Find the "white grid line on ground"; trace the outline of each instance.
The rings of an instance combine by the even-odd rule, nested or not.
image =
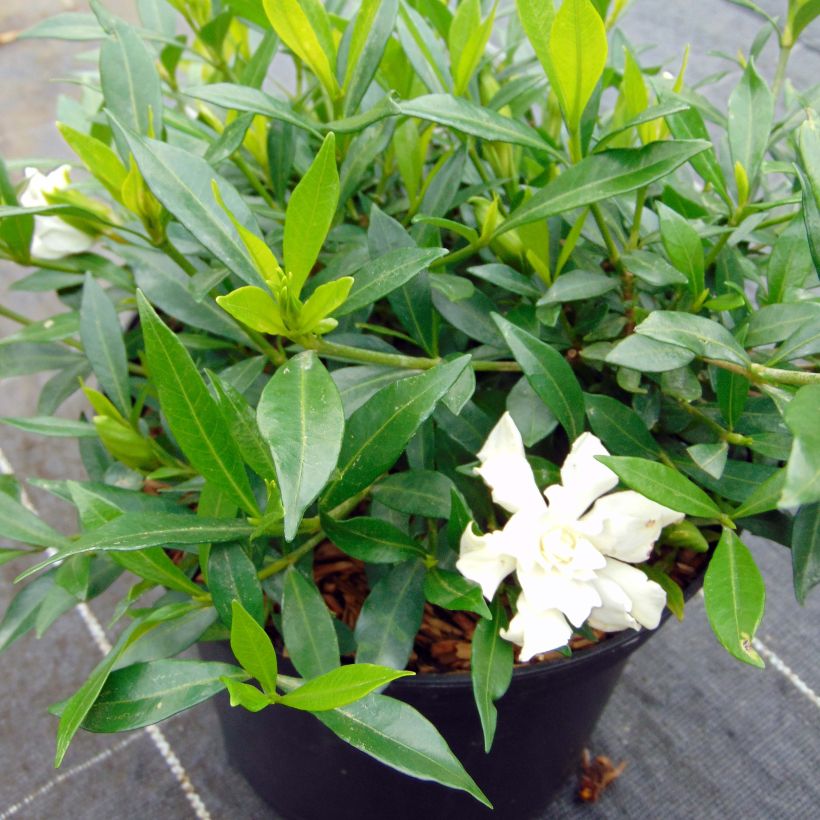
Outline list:
[[[20,800],[0,812],[0,820],[7,820],[17,814],[37,799],[45,795],[65,781],[81,773],[102,763],[140,738],[141,734],[134,734],[85,761],[64,770],[40,787],[34,790]]]
[[[148,726],[144,731],[149,737],[183,792],[198,820],[211,820],[211,815],[201,797],[195,788],[187,772],[162,731],[158,726]],[[96,616],[86,603],[79,603],[76,609],[95,644],[102,654],[105,655],[113,648]],[[41,794],[45,794],[66,777],[58,774],[54,779],[16,805],[24,805]],[[13,470],[0,447],[0,473],[13,474]],[[36,514],[36,509],[24,487],[21,486],[21,503]],[[79,764],[81,771],[105,760],[109,756],[101,753],[84,764]],[[50,549],[47,554],[55,554],[56,550]],[[0,820],[7,815],[0,813]]]

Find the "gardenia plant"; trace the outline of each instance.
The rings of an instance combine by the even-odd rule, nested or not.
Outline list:
[[[2,420],[31,434],[77,437],[87,480],[29,480],[75,508],[79,531],[62,535],[27,509],[12,476],[0,484],[0,530],[20,546],[2,548],[1,561],[30,559],[0,627],[0,650],[32,630],[41,637],[61,614],[130,578],[113,622],[124,625],[111,651],[75,694],[58,706],[57,766],[78,729],[116,733],[157,722],[225,690],[242,707],[310,710],[341,737],[389,765],[486,799],[427,719],[377,690],[406,672],[426,603],[444,618],[460,612],[475,624],[470,674],[488,749],[513,666],[615,631],[657,627],[664,606],[683,617],[681,578],[705,565],[705,607],[718,640],[739,660],[762,667],[752,642],[764,609],[764,584],[743,533],[760,534],[789,547],[798,601],[820,580],[820,377],[819,372],[820,153],[815,88],[797,89],[786,79],[791,48],[820,11],[810,0],[785,0],[779,20],[739,1],[760,16],[761,31],[749,48],[723,58],[733,87],[725,110],[687,79],[688,50],[674,66],[659,65],[617,27],[623,0],[459,0],[139,0],[140,24],[130,25],[93,0],[90,13],[66,13],[41,23],[26,35],[84,41],[99,52],[76,73],[80,98],[62,101],[57,128],[76,157],[71,166],[15,160],[0,166],[0,255],[24,267],[8,289],[57,293],[62,309],[42,322],[0,307],[21,328],[0,341],[0,378],[50,371],[35,417]],[[362,568],[369,590],[353,627],[332,615],[312,572],[314,551],[329,541]],[[235,665],[176,658],[195,642],[228,639]],[[777,73],[767,77],[757,66],[764,48],[780,49]],[[55,414],[80,389],[85,409],[79,418]],[[278,674],[283,649],[298,675]]]

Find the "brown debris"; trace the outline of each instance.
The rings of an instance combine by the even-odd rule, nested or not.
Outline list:
[[[627,766],[627,762],[623,761],[616,766],[608,756],[598,755],[593,760],[588,749],[584,749],[582,753],[581,768],[577,796],[583,802],[591,803],[599,800],[602,794],[623,772]]]

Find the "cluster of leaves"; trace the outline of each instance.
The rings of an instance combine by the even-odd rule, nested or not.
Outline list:
[[[0,341],[0,378],[57,370],[41,392],[38,417],[3,420],[33,434],[77,437],[89,481],[34,481],[77,508],[81,532],[66,538],[24,508],[13,477],[0,484],[0,519],[5,536],[25,546],[0,552],[3,561],[49,550],[0,622],[0,650],[33,628],[40,635],[69,607],[98,595],[125,571],[138,577],[115,615],[133,620],[79,692],[59,707],[58,764],[77,728],[115,732],[157,721],[228,688],[233,701],[253,710],[273,705],[311,710],[338,735],[400,770],[484,797],[431,725],[410,707],[371,691],[403,673],[427,602],[480,615],[472,650],[472,682],[489,750],[495,727],[495,703],[510,683],[514,652],[497,634],[508,618],[503,590],[489,607],[477,586],[454,571],[461,533],[471,520],[492,527],[496,512],[471,467],[488,432],[506,408],[521,430],[540,484],[554,483],[568,446],[588,426],[614,454],[606,461],[625,485],[690,517],[664,533],[662,558],[646,568],[679,612],[682,593],[667,574],[681,549],[713,552],[704,584],[708,613],[718,639],[739,659],[762,666],[751,642],[763,612],[764,584],[739,528],[790,546],[798,599],[820,580],[820,377],[814,368],[820,348],[820,136],[813,112],[817,87],[801,93],[784,80],[790,49],[820,8],[809,0],[790,0],[784,27],[769,17],[748,53],[725,59],[736,80],[726,114],[686,80],[686,56],[676,77],[662,73],[615,27],[625,2],[586,0],[497,2],[425,0],[138,0],[141,26],[129,25],[92,0],[92,14],[59,14],[27,35],[99,42],[99,73],[81,76],[82,99],[62,101],[59,129],[91,177],[34,208],[21,207],[5,166],[0,164],[0,255],[35,269],[12,285],[14,290],[57,292],[66,310],[38,323],[2,308],[22,329]],[[326,538],[366,565],[371,591],[353,632],[331,617],[311,576],[312,550]],[[31,238],[43,217],[58,217],[99,236],[95,251],[53,260],[31,258]],[[173,658],[195,642],[229,636],[240,667]],[[265,626],[271,620],[303,680],[281,676]],[[53,416],[81,386],[93,411],[88,421]],[[782,57],[771,87],[755,60],[774,36]],[[288,89],[275,82],[291,65]]]

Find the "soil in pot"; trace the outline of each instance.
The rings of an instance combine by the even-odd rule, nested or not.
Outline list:
[[[460,820],[533,820],[544,817],[550,801],[577,765],[582,751],[632,652],[654,633],[645,631],[613,634],[593,645],[586,639],[570,659],[553,652],[538,661],[516,666],[508,692],[498,703],[498,726],[492,750],[486,755],[469,674],[469,640],[474,622],[471,616],[428,606],[409,667],[418,671],[417,677],[394,682],[384,693],[411,704],[435,724],[468,771],[495,805],[492,812],[465,794],[398,773],[344,743],[310,714],[273,707],[255,715],[229,706],[226,694],[216,700],[229,758],[282,820],[384,820],[437,819]],[[327,544],[317,550],[314,575],[328,605],[348,626],[352,626],[368,588],[362,566]],[[673,572],[680,581],[696,574],[706,556],[687,556]],[[199,651],[208,659],[232,661],[227,643],[202,644]],[[688,585],[687,598],[698,586],[697,581]],[[282,657],[283,673],[290,664]]]

